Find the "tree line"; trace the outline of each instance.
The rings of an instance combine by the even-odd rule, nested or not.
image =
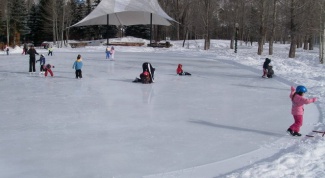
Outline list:
[[[226,39],[230,40],[230,48],[234,48],[234,42],[235,38],[249,46],[253,41],[258,43],[257,55],[261,55],[264,51],[263,47],[267,44],[269,45],[268,54],[273,55],[273,43],[290,43],[290,48],[288,54],[289,58],[295,58],[296,48],[302,48],[306,50],[313,50],[315,44],[321,44],[324,39],[324,24],[325,12],[323,8],[325,4],[325,0],[315,0],[311,1],[305,0],[158,0],[160,5],[168,15],[175,19],[179,23],[173,22],[171,26],[153,26],[153,36],[156,41],[164,40],[167,36],[172,40],[181,40],[204,39],[204,50],[210,49],[210,39]],[[148,39],[150,38],[149,25],[123,26],[91,26],[67,28],[85,17],[99,4],[101,0],[86,0],[82,2],[75,0],[39,0],[36,2],[33,0],[0,0],[1,7],[0,8],[0,42],[7,43],[11,45],[15,45],[26,42],[32,42],[37,45],[44,41],[53,41],[59,47],[65,45],[67,40],[86,40],[117,37],[122,35],[138,37]]]

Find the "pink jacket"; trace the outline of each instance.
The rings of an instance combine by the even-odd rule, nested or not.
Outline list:
[[[304,113],[304,104],[309,104],[314,102],[318,99],[314,98],[308,99],[309,98],[304,98],[304,97],[297,94],[293,95],[295,94],[295,90],[292,86],[291,89],[290,97],[292,101],[292,107],[291,114],[294,115],[303,115]],[[294,95],[294,97],[295,98],[292,98],[293,96]]]

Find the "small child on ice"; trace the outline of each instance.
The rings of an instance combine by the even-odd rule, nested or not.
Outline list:
[[[106,52],[105,50],[106,54],[106,59],[109,59],[110,58],[111,50],[107,45]]]
[[[133,82],[136,82],[134,83],[139,82],[140,82],[144,84],[148,84],[151,83],[150,80],[149,72],[145,71],[144,72],[140,74],[140,78],[136,78]]]
[[[46,78],[49,72],[52,77],[53,77],[53,73],[51,69],[52,67],[54,68],[56,67],[51,65],[51,64],[47,64],[43,66],[43,68],[45,71],[45,76]]]
[[[299,132],[303,122],[304,106],[304,104],[309,104],[314,102],[317,101],[317,98],[313,98],[309,99],[303,97],[304,93],[308,92],[307,91],[307,88],[303,86],[297,86],[296,89],[293,87],[291,87],[291,90],[290,97],[292,101],[292,108],[291,112],[294,118],[295,123],[291,125],[287,130],[287,132],[291,134],[293,136],[301,136],[301,134]]]
[[[176,69],[176,73],[179,75],[192,75],[190,73],[186,72],[184,72],[182,68],[182,64],[178,64],[178,68]]]
[[[38,74],[43,74],[45,72],[44,68],[45,62],[45,58],[43,54],[41,54],[40,57],[40,59],[36,61],[36,64],[39,60],[40,62],[40,73]]]
[[[264,63],[263,66],[263,76],[261,77],[265,78],[269,78],[267,77],[269,66],[270,62],[271,64],[271,59],[267,58],[266,58]]]
[[[76,76],[76,80],[77,79],[79,78],[77,77],[82,78],[82,73],[81,68],[82,70],[83,64],[82,59],[80,53],[77,57],[77,59],[74,63],[72,68],[76,70],[75,72]]]
[[[115,50],[113,46],[112,46],[110,50],[111,61],[112,60],[114,60],[114,56]]]

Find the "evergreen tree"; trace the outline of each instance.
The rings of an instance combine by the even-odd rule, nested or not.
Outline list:
[[[95,36],[95,31],[97,30],[96,27],[98,26],[86,26],[84,30],[84,38],[90,40]],[[90,14],[93,9],[92,2],[91,0],[87,0],[86,3],[85,8],[85,12],[84,17],[85,17]]]
[[[84,9],[85,5],[77,2],[71,2],[71,9],[73,18],[72,23],[73,24],[77,23],[85,17],[84,14]],[[85,38],[85,27],[83,26],[79,27],[74,27],[70,29],[70,39],[80,40]]]
[[[40,14],[39,23],[40,29],[37,31],[30,31],[35,35],[39,35],[43,42],[44,41],[52,41],[53,39],[52,27],[51,24],[52,24],[51,19],[51,10],[49,10],[49,0],[40,0],[39,3],[39,16]]]
[[[131,26],[128,26],[125,31],[125,35],[127,36],[131,36],[145,39],[150,39],[150,30],[149,25],[135,25]]]
[[[37,45],[41,44],[43,40],[43,35],[41,25],[42,27],[41,17],[39,7],[39,5],[37,5],[34,3],[33,3],[30,10],[29,18],[28,23],[27,23],[30,30],[28,36],[26,37],[26,41],[33,41],[34,44]]]
[[[27,22],[27,10],[25,0],[11,0],[9,4],[8,8],[10,8],[10,24],[11,38],[10,43],[16,45],[20,44],[20,35],[23,35],[28,33]]]

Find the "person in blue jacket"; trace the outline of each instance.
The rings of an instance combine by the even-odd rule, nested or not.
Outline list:
[[[72,68],[76,70],[75,72],[76,76],[76,79],[81,78],[82,78],[82,73],[81,68],[82,70],[83,64],[82,59],[80,53],[77,57],[77,59],[74,63]]]
[[[45,58],[43,54],[41,54],[40,57],[41,58],[37,60],[36,63],[39,61],[40,61],[40,73],[38,74],[43,74],[45,72],[44,68],[45,62]]]

